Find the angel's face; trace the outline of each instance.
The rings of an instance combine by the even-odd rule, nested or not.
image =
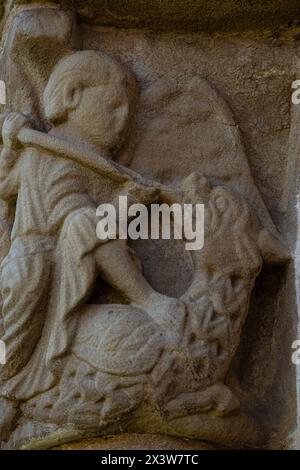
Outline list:
[[[117,148],[122,144],[127,131],[130,114],[130,104],[127,91],[121,80],[116,80],[111,83],[87,88],[82,91],[80,100],[76,110],[76,115],[81,124],[81,128],[84,132],[90,143],[100,147],[107,151],[113,150]]]

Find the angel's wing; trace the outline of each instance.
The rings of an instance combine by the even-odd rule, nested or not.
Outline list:
[[[134,133],[131,145],[127,153],[130,157],[130,166],[142,173],[148,172],[149,176],[168,182],[180,180],[195,171],[203,174],[216,184],[228,186],[242,194],[256,211],[263,227],[274,233],[276,230],[260,194],[254,183],[242,143],[240,133],[229,106],[216,90],[212,87],[208,81],[198,76],[178,78],[164,77],[150,85],[142,94],[140,106],[141,114],[138,120],[141,124]]]
[[[254,182],[242,142],[240,132],[229,106],[216,90],[208,81],[197,75],[179,77],[165,76],[151,84],[142,93],[136,125],[129,147],[120,159],[121,163],[129,165],[134,170],[165,183],[175,183],[181,181],[190,174],[195,171],[205,176],[215,185],[221,185],[237,192],[244,197],[258,217],[260,228],[258,243],[265,261],[278,262],[286,261],[288,254],[284,248],[280,237],[261,196]]]

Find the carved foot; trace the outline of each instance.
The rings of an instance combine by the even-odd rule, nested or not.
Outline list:
[[[178,418],[190,414],[212,412],[213,415],[218,416],[223,416],[231,414],[239,410],[240,405],[238,400],[227,386],[223,384],[215,384],[201,391],[180,394],[177,398],[169,402],[165,408],[170,418]]]
[[[177,299],[158,294],[154,296],[150,296],[147,303],[144,307],[146,311],[157,324],[164,330],[171,335],[175,333],[176,334],[181,334],[183,330],[186,318],[186,308],[185,304],[181,301]]]

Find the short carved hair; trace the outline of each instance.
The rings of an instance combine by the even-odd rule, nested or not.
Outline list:
[[[111,57],[106,54],[97,51],[89,50],[84,51],[78,51],[61,59],[55,67],[51,75],[44,91],[43,100],[45,117],[52,122],[67,120],[67,111],[63,105],[62,94],[65,86],[67,85],[76,87],[80,85],[84,88],[111,83],[113,80],[118,80],[127,87],[129,99],[135,101],[138,91],[138,87],[134,76],[126,68]]]

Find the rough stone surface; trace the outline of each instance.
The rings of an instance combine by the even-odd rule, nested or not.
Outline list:
[[[0,79],[5,80],[8,98],[1,117],[3,143],[0,160],[1,232],[1,290],[2,304],[1,337],[7,346],[7,364],[1,368],[0,429],[3,449],[88,448],[172,448],[217,446],[234,448],[297,447],[297,382],[295,366],[291,363],[291,344],[297,337],[296,297],[299,268],[293,262],[297,236],[296,204],[299,145],[299,108],[291,105],[291,84],[299,72],[298,3],[285,8],[286,2],[222,2],[222,9],[214,8],[214,2],[192,2],[182,10],[180,2],[126,2],[100,2],[69,3],[59,2],[65,9],[18,5],[7,19],[3,35]],[[107,201],[115,204],[119,195],[125,195],[134,203],[205,203],[205,242],[202,250],[188,252],[180,240],[136,240],[126,245],[118,239],[103,243],[96,238],[96,205]],[[6,4],[6,14],[16,2]]]
[[[157,449],[166,450],[183,450],[187,449],[196,450],[214,450],[213,446],[202,442],[191,440],[184,440],[173,438],[166,436],[135,434],[124,434],[104,439],[97,438],[97,439],[82,440],[78,442],[74,442],[56,447],[52,450],[134,450],[153,450]]]
[[[40,3],[58,5],[64,8],[71,9],[77,12],[83,20],[93,24],[131,28],[147,28],[155,30],[203,31],[207,32],[222,31],[233,32],[269,29],[276,35],[280,30],[299,26],[300,16],[300,8],[298,0],[289,0],[288,6],[286,0],[270,0],[263,2],[259,0],[248,0],[244,1],[234,0],[213,0],[208,2],[204,0],[170,0],[166,1],[158,0],[105,0],[64,0],[37,2],[33,0],[13,0],[7,2],[8,8],[16,5]]]

